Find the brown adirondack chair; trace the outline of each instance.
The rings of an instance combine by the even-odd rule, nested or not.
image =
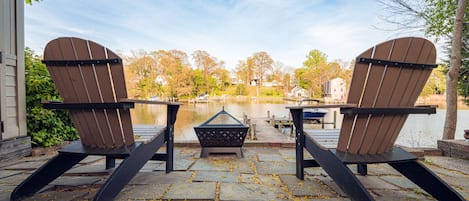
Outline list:
[[[89,155],[99,155],[106,156],[106,169],[115,167],[115,159],[123,159],[96,194],[94,200],[112,200],[145,164],[149,160],[157,160],[166,161],[166,173],[173,171],[173,152],[174,124],[180,103],[166,102],[130,100],[127,96],[122,60],[112,51],[92,41],[71,37],[63,37],[50,41],[47,45],[44,52],[44,61],[64,102],[50,102],[43,105],[48,109],[66,109],[70,111],[72,121],[78,132],[80,139],[61,149],[57,155],[37,170],[17,187],[12,193],[10,199],[17,200],[35,193],[78,163]],[[129,109],[134,107],[134,103],[163,104],[167,105],[167,117],[167,125],[139,127],[138,131],[133,128]],[[157,149],[166,144],[166,153],[156,154]]]
[[[396,139],[409,114],[429,114],[437,112],[435,107],[428,106],[422,107],[415,107],[416,101],[435,65],[436,53],[434,45],[429,41],[422,38],[408,37],[386,41],[367,50],[357,57],[346,104],[342,105],[300,106],[289,107],[296,129],[296,176],[300,179],[304,179],[304,168],[321,166],[340,188],[354,200],[374,200],[370,194],[345,164],[357,164],[358,174],[367,175],[367,164],[380,163],[387,163],[420,187],[439,200],[465,200],[458,193],[428,169],[417,161],[415,156],[398,147],[394,146]],[[332,130],[303,130],[303,109],[309,107],[339,107],[344,117],[338,138],[334,143],[329,140],[322,145],[318,136],[322,133],[331,134]],[[315,158],[305,160],[303,155],[304,147]],[[337,146],[331,148],[331,144]]]

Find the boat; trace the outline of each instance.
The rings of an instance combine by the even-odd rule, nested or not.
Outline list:
[[[303,111],[303,119],[307,121],[312,121],[316,123],[321,123],[321,122],[326,114],[328,113],[328,110],[323,108],[305,108]],[[322,101],[315,99],[302,99],[301,101],[300,99],[299,105],[300,105],[304,102],[314,102],[317,104],[318,104]]]
[[[200,95],[196,98],[195,102],[198,103],[207,103],[209,100],[209,95],[207,94],[203,94],[201,95]]]
[[[303,117],[305,120],[309,119],[313,119],[322,118],[326,115],[328,111],[327,109],[319,108],[305,108],[303,112]]]

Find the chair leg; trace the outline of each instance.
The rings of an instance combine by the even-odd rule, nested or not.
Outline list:
[[[174,156],[174,135],[172,132],[172,128],[167,128],[167,132],[166,130],[168,136],[166,142],[166,152],[167,156],[166,161],[166,173],[168,173],[174,170],[174,166],[173,162]]]
[[[40,190],[45,186],[64,173],[78,163],[88,155],[83,154],[59,153],[59,154],[50,160],[45,164],[38,169],[30,176],[15,188],[11,195],[10,200],[18,200],[24,197],[30,196]]]
[[[403,162],[389,163],[391,166],[409,179],[430,194],[435,198],[439,200],[462,200],[460,201],[466,200],[462,196],[453,189],[445,182],[427,168],[416,161],[406,161],[408,162]]]
[[[112,200],[128,183],[138,172],[146,163],[146,162],[154,156],[155,151],[164,144],[164,138],[158,138],[147,144],[141,144],[136,148],[132,152],[128,157],[124,159],[111,175],[109,177],[100,190],[95,194],[94,200]]]
[[[322,148],[314,142],[309,139],[305,139],[305,146],[309,153],[314,157],[316,161],[326,172],[343,191],[349,196],[351,200],[363,201],[368,200],[374,200],[372,196],[349,168],[332,152],[329,150],[320,149]]]
[[[115,167],[115,158],[107,156],[106,157],[106,167],[105,165],[106,170],[110,169]]]
[[[290,109],[290,113],[291,113],[295,129],[295,139],[296,161],[296,177],[299,179],[304,180],[304,169],[305,165],[304,160],[304,143],[303,122],[303,113],[302,109]],[[293,131],[293,126],[292,129]]]
[[[365,176],[367,175],[367,164],[359,164],[361,163],[357,164],[357,171],[360,175]]]
[[[166,143],[167,151],[166,170],[166,174],[174,170],[173,157],[174,159],[174,125],[176,120],[177,114],[179,107],[179,105],[168,105],[167,108],[167,126],[165,134],[166,136],[165,140],[167,144]]]

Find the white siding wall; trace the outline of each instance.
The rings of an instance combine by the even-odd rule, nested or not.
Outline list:
[[[4,131],[1,135],[0,140],[4,140],[22,136],[26,136],[25,98],[24,61],[24,5],[23,0],[0,0],[0,49],[2,56],[0,66],[0,115],[1,119],[4,123]]]

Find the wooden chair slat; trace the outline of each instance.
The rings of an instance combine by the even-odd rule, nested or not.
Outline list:
[[[95,72],[93,65],[78,65],[81,73],[83,85],[85,86],[85,91],[89,102],[93,103],[96,102],[102,102],[101,96],[99,88],[99,84]],[[94,135],[98,135],[102,140],[102,144],[98,147],[113,147],[114,141],[110,132],[109,125],[105,114],[103,110],[92,110],[89,112],[93,115],[95,122],[94,122],[96,129]],[[94,59],[89,51],[89,47],[87,41],[78,39],[74,38],[76,39],[71,39],[73,43],[73,51],[75,55],[75,60],[87,60]]]
[[[359,104],[363,87],[365,83],[366,76],[368,69],[368,65],[366,64],[356,63],[353,72],[351,85],[349,90],[349,94],[347,98],[347,104]],[[340,136],[338,144],[337,149],[344,152],[347,151],[348,146],[353,129],[354,125],[355,117],[353,116],[344,116],[342,124],[342,128],[340,132]],[[364,57],[370,58],[374,50],[370,49],[361,54]]]
[[[361,100],[358,107],[374,107],[376,103],[376,96],[381,85],[382,80],[385,67],[380,65],[368,65],[368,69],[364,87],[363,91],[361,93]],[[367,131],[370,119],[373,115],[357,115],[354,128],[353,133],[350,140],[349,147],[347,152],[357,154],[362,144],[365,137],[367,137]],[[390,54],[393,49],[393,41],[388,41],[373,48],[373,54],[371,58],[378,59],[388,59]]]
[[[419,95],[427,81],[432,71],[428,69],[413,69],[413,73],[411,81],[410,80],[409,85],[414,87],[408,87],[408,89],[403,96],[403,101],[401,105],[408,106],[413,106],[417,100]],[[436,57],[436,49],[431,47],[434,45],[422,39],[414,39],[414,49],[409,50],[415,54],[410,58],[409,58],[411,62],[429,64],[435,63]],[[391,134],[387,144],[382,147],[379,151],[381,153],[392,148],[408,116],[409,115],[402,115],[402,118],[396,124],[396,130]]]
[[[64,102],[68,102],[87,101],[87,97],[78,66],[48,66],[48,70],[62,79],[58,79],[56,85],[61,85],[58,88],[60,94]],[[72,119],[76,126],[83,142],[91,146],[97,146],[103,141],[99,137],[92,134],[97,131],[97,127],[89,126],[92,114],[84,111],[71,111]],[[72,41],[64,38],[59,38],[46,47],[52,49],[50,52],[46,49],[44,57],[45,60],[60,60],[75,59],[75,55],[73,54]]]
[[[73,86],[67,84],[63,79],[69,79],[68,71],[62,67],[54,66],[47,66],[49,72],[52,78],[56,84],[56,87],[61,97],[65,100],[69,100],[74,93],[64,93],[68,88]],[[85,121],[81,119],[81,111],[75,115],[71,116],[72,122],[79,133],[88,133],[88,130],[87,130],[81,126]],[[46,49],[44,53],[44,59],[53,58],[63,58],[61,51],[51,51]],[[51,49],[60,50],[59,43],[53,43],[45,48]],[[83,142],[89,144],[90,142],[90,137],[84,137]]]
[[[48,67],[62,97],[64,102],[114,102],[117,100],[127,98],[122,64],[112,64],[111,68],[106,64],[98,64],[90,65],[62,66],[56,66],[52,65]],[[108,110],[93,110],[89,111],[81,110],[77,110],[71,111],[72,116],[72,120],[79,133],[82,143],[88,146],[105,148],[118,147],[125,145],[130,145],[134,143],[130,114],[129,110],[106,109]],[[44,60],[84,60],[97,59],[120,58],[110,50],[104,48],[98,44],[77,38],[59,38],[49,43],[47,48],[57,49],[53,51],[45,51]]]
[[[412,107],[417,99],[422,88],[431,72],[429,69],[396,67],[388,67],[383,65],[356,63],[347,101],[347,104],[359,104],[359,107]],[[343,121],[337,149],[340,151],[356,154],[371,154],[382,153],[391,149],[408,115],[359,115],[349,116],[345,115]],[[423,39],[417,38],[401,38],[380,44],[366,51],[358,57],[414,63],[433,64],[435,61],[436,52],[431,43]]]
[[[110,67],[111,75],[113,83],[114,88],[114,92],[117,100],[119,100],[127,98],[127,93],[125,85],[125,79],[124,70],[122,65],[111,64]],[[129,145],[134,143],[134,139],[133,135],[128,135],[133,131],[130,111],[126,110],[118,110],[120,121],[122,122],[121,126],[124,140],[125,140],[125,144]],[[113,52],[107,49],[107,54],[109,58],[117,58],[118,56]]]
[[[367,135],[364,139],[363,144],[360,148],[358,153],[363,154],[368,153],[373,154],[377,153],[377,149],[381,146],[382,139],[389,134],[389,127],[388,125],[391,120],[389,115],[375,115],[372,117],[370,117],[369,127],[367,133]],[[382,76],[384,78],[380,84],[380,90],[376,92],[376,101],[374,106],[379,107],[389,107],[392,103],[391,99],[397,87],[397,83],[399,83],[400,74],[402,69],[394,67],[387,67]],[[401,47],[406,45],[410,40],[392,40],[392,47],[386,56],[377,59],[382,59],[396,61],[401,61],[405,59],[407,52],[406,48]]]
[[[109,69],[107,64],[100,65],[94,65],[94,70],[96,74],[96,78],[99,84],[98,83],[97,90],[99,88],[100,102],[116,102],[113,91],[112,82],[110,75]],[[120,123],[117,110],[104,110],[105,119],[107,120],[106,124],[108,132],[110,137],[107,139],[112,140],[112,145],[118,147],[125,145],[123,138],[122,129],[120,129]],[[88,41],[89,49],[93,59],[107,59],[106,49],[99,45],[93,42]],[[125,86],[117,86],[121,87],[125,88]]]

